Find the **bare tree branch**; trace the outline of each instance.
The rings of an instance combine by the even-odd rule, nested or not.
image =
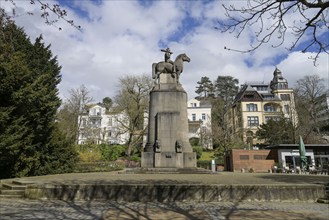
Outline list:
[[[257,0],[248,0],[246,6],[223,5],[228,20],[219,22],[219,27],[215,27],[223,32],[236,33],[236,37],[239,38],[243,32],[246,32],[248,27],[253,26],[259,28],[254,32],[256,41],[250,44],[251,48],[246,50],[235,49],[226,47],[223,49],[244,53],[248,53],[254,51],[263,45],[268,43],[273,42],[272,47],[279,47],[286,41],[286,37],[291,31],[295,38],[290,46],[286,49],[291,50],[296,49],[302,39],[305,39],[309,35],[311,36],[311,40],[304,42],[306,46],[303,46],[302,52],[314,52],[316,53],[315,57],[311,57],[314,61],[314,66],[321,52],[329,53],[329,44],[328,39],[324,39],[322,35],[329,29],[329,18],[328,12],[329,4],[329,0],[316,0],[312,1],[304,0],[273,0],[269,1]],[[298,21],[294,21],[292,26],[290,27],[286,25],[287,17],[293,13],[298,13],[302,18]],[[263,22],[268,20],[273,22],[269,25],[267,25]],[[274,36],[280,42],[274,42]]]
[[[39,5],[41,10],[42,11],[41,16],[45,21],[46,24],[49,25],[56,27],[60,30],[62,30],[62,28],[56,26],[56,23],[61,19],[63,20],[75,28],[79,30],[81,30],[81,26],[74,23],[74,21],[67,18],[67,11],[61,8],[62,7],[58,4],[52,4],[52,5],[48,3],[43,0],[30,0],[30,4],[35,5]],[[17,7],[15,1],[16,0],[4,0],[12,3],[12,4],[15,8]],[[58,19],[53,19],[51,18],[51,14],[55,15]],[[13,17],[17,17],[15,10],[13,10]],[[33,13],[31,12],[27,12],[28,15],[33,15]]]

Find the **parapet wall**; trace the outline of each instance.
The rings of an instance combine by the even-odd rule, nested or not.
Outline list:
[[[304,201],[313,202],[325,195],[325,185],[300,185],[296,186],[290,185],[181,185],[159,185],[137,184],[115,185],[98,185],[57,185],[35,186],[29,186],[26,190],[26,197],[32,199],[57,199],[70,201],[75,200],[98,200],[121,201],[131,202],[135,201],[146,202],[158,202],[181,201],[215,202],[226,201],[230,202],[249,201]]]

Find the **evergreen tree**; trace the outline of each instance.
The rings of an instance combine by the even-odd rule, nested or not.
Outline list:
[[[218,77],[215,82],[215,93],[216,97],[222,99],[224,102],[226,107],[227,106],[233,101],[233,100],[236,95],[237,95],[239,87],[238,86],[239,80],[230,76],[218,76]]]
[[[210,77],[203,76],[205,77],[201,77],[201,80],[197,82],[198,86],[197,85],[196,90],[195,92],[199,95],[198,98],[204,98],[213,97],[214,93],[214,88],[213,84],[209,78]]]
[[[260,125],[260,128],[256,133],[257,138],[265,140],[265,143],[270,145],[285,144],[291,144],[295,143],[295,129],[291,121],[285,118],[281,118],[279,121],[271,120],[264,124]]]
[[[60,100],[57,95],[58,91],[57,86],[61,80],[60,71],[60,67],[57,62],[57,58],[53,56],[50,50],[50,46],[45,46],[42,42],[42,36],[38,37],[33,45],[24,32],[22,28],[18,28],[14,23],[6,18],[5,14],[1,10],[0,17],[0,124],[0,178],[9,177],[45,174],[51,172],[61,172],[54,162],[59,160],[64,154],[74,155],[73,148],[65,144],[56,141],[61,139],[62,134],[56,131],[55,116],[57,109],[60,105]],[[60,164],[62,168],[65,164],[68,168],[72,167],[73,163],[69,164],[72,160]],[[55,155],[53,152],[60,150],[60,154]]]
[[[104,97],[102,101],[102,103],[105,107],[108,111],[112,106],[113,102],[111,98],[109,97]]]
[[[218,76],[215,82],[215,98],[212,102],[212,124],[213,138],[214,148],[219,147],[226,151],[231,143],[229,143],[228,134],[227,124],[225,115],[230,107],[234,99],[238,92],[238,85],[239,81],[231,76]]]

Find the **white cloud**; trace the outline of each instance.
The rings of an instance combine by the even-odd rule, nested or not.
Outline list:
[[[313,62],[309,58],[315,56],[315,53],[311,53],[291,52],[288,57],[278,64],[278,67],[282,72],[290,84],[290,87],[294,87],[296,80],[300,79],[307,75],[318,75],[323,78],[323,82],[329,89],[329,55],[324,53],[321,54],[318,61],[319,65],[316,67],[314,67]]]
[[[198,81],[205,75],[214,80],[220,75],[230,75],[239,79],[240,83],[247,81],[271,81],[276,64],[282,71],[284,76],[289,80],[290,86],[293,86],[296,80],[301,78],[305,75],[315,73],[328,80],[328,55],[322,53],[318,62],[319,67],[314,67],[312,61],[306,58],[311,54],[303,54],[296,52],[290,53],[282,47],[274,49],[269,45],[265,45],[251,54],[243,54],[226,50],[224,46],[241,50],[249,48],[250,34],[252,30],[238,39],[227,33],[221,33],[213,28],[218,25],[217,20],[224,17],[224,11],[219,1],[215,1],[205,4],[201,1],[153,1],[150,5],[142,6],[136,1],[104,1],[99,5],[95,5],[88,1],[75,1],[75,7],[79,7],[84,11],[88,12],[88,17],[84,17],[69,8],[65,8],[68,12],[68,17],[73,19],[75,23],[83,28],[81,32],[62,21],[57,25],[63,27],[62,31],[58,31],[55,27],[47,26],[40,17],[39,8],[29,4],[29,1],[15,1],[21,16],[16,19],[17,24],[24,27],[27,34],[33,39],[43,33],[45,42],[52,45],[51,49],[57,57],[62,68],[62,81],[59,87],[61,97],[68,96],[68,89],[76,88],[83,84],[88,88],[96,101],[101,101],[104,97],[108,96],[113,98],[116,92],[119,77],[130,74],[151,74],[151,64],[163,60],[163,54],[160,47],[170,47],[174,53],[172,59],[181,53],[186,53],[191,59],[191,63],[185,63],[181,81],[190,98],[195,96],[194,92]],[[189,30],[185,29],[188,16],[196,21],[198,25]],[[178,41],[169,41],[174,33],[185,33]],[[11,7],[10,3],[1,1],[1,7],[7,9]],[[25,11],[33,11],[35,16],[24,15]],[[283,57],[280,62],[277,57]]]

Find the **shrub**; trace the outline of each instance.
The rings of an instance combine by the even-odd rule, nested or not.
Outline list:
[[[203,150],[204,149],[200,146],[193,146],[192,149],[193,147],[193,152],[197,153],[196,154],[197,159],[201,158]]]
[[[98,145],[86,144],[83,145],[77,145],[76,147],[79,154],[80,163],[81,162],[94,162],[101,161],[101,153]]]
[[[129,160],[139,162],[141,161],[141,157],[138,155],[135,154],[133,155],[130,157],[129,156]]]
[[[193,137],[189,139],[190,144],[193,146],[198,146],[200,141],[199,138],[195,137]]]
[[[79,152],[79,158],[81,162],[94,162],[101,161],[101,155],[99,151],[86,151],[82,152]]]
[[[103,161],[114,161],[118,159],[120,157],[124,156],[126,150],[126,146],[118,145],[109,145],[103,144],[98,146],[100,146],[101,157]]]
[[[207,160],[201,160],[197,161],[197,167],[200,167],[206,169],[211,169],[211,161]]]

